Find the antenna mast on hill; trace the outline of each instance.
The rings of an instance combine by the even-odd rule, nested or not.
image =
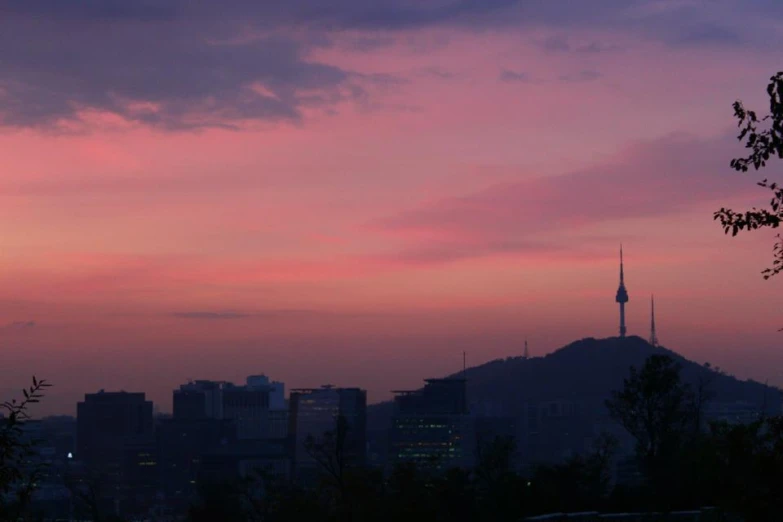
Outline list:
[[[529,360],[529,354],[528,343],[527,339],[525,339],[524,346],[524,353],[523,358],[527,360],[528,358]]]
[[[654,297],[655,296],[651,295],[651,330],[649,342],[653,347],[658,347],[658,340],[656,332],[655,317],[654,301]]]

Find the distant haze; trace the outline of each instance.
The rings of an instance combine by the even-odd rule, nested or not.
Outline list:
[[[34,374],[56,384],[37,412],[75,412],[75,401],[96,389],[145,391],[164,411],[170,409],[171,390],[189,378],[240,380],[262,372],[292,388],[330,383],[368,388],[370,403],[388,398],[390,389],[418,387],[423,378],[449,374],[461,368],[463,350],[470,365],[521,353],[527,337],[533,356],[547,353],[579,338],[617,335],[618,245],[625,250],[628,334],[649,335],[649,294],[654,293],[660,343],[698,362],[707,361],[739,376],[783,386],[781,280],[763,281],[759,272],[770,264],[774,235],[765,231],[729,239],[711,218],[717,208],[762,206],[769,197],[754,181],[783,174],[783,162],[772,163],[764,174],[731,172],[727,163],[744,150],[736,140],[731,104],[737,97],[763,112],[766,81],[780,68],[782,7],[777,0],[731,0],[719,3],[594,0],[586,9],[565,0],[541,2],[341,1],[324,8],[313,0],[274,4],[229,0],[218,8],[177,0],[131,3],[109,0],[102,2],[22,2],[0,6],[0,47],[5,50],[0,78],[0,399],[10,398]]]

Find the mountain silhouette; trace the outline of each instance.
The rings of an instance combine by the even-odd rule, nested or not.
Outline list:
[[[675,352],[660,346],[653,346],[639,336],[600,339],[586,338],[572,343],[546,356],[527,359],[518,357],[496,360],[466,370],[469,403],[472,411],[478,415],[500,415],[510,417],[522,417],[527,404],[551,401],[567,401],[577,403],[585,410],[600,411],[613,390],[621,389],[632,365],[639,369],[650,355],[661,354],[670,356],[681,365],[683,380],[695,386],[703,382],[715,403],[745,403],[751,408],[771,414],[780,412],[782,395],[780,390],[751,380],[740,380],[715,368],[688,360]],[[388,428],[393,411],[393,402],[386,402],[369,406],[368,411],[368,428],[377,432]],[[462,377],[461,372],[449,377]]]

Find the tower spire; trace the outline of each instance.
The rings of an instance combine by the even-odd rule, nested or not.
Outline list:
[[[619,286],[616,295],[616,302],[619,303],[620,313],[620,320],[619,333],[621,338],[624,338],[626,334],[625,315],[625,304],[629,300],[627,291],[624,282],[624,273],[623,256],[622,243],[620,246],[620,277]]]
[[[651,295],[651,330],[649,343],[656,348],[658,345],[658,341],[656,331],[655,318],[654,297],[655,296]]]
[[[624,271],[623,256],[623,252],[622,243],[620,246],[620,285],[623,286],[624,284]]]
[[[523,358],[526,359],[530,358],[529,357],[528,343],[527,339],[525,339],[524,346],[524,354]]]

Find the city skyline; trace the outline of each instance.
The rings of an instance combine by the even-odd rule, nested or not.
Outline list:
[[[425,378],[458,372],[466,351],[468,366],[523,353],[526,339],[538,357],[580,338],[617,336],[617,245],[622,242],[632,298],[626,309],[627,335],[650,336],[650,294],[657,296],[656,326],[664,345],[699,363],[707,361],[741,377],[783,386],[778,280],[763,281],[760,271],[771,264],[773,233],[762,231],[730,239],[711,218],[715,209],[765,205],[768,194],[754,182],[781,172],[776,163],[762,176],[732,172],[728,161],[742,154],[730,105],[738,98],[759,111],[766,109],[763,85],[779,67],[781,5],[769,0],[727,1],[708,6],[686,1],[633,1],[623,8],[608,0],[569,10],[556,2],[465,2],[447,10],[427,3],[408,9],[386,0],[374,8],[348,0],[322,12],[280,7],[278,13],[235,0],[219,12],[171,0],[103,10],[97,2],[63,7],[0,4],[0,43],[12,50],[0,75],[0,195],[3,199],[0,259],[0,398],[14,397],[33,374],[56,385],[37,413],[71,413],[82,395],[99,389],[141,391],[167,411],[172,388],[190,378],[238,382],[254,372],[270,375],[297,389],[328,383],[366,388],[369,403],[391,398],[390,389],[413,388]]]

